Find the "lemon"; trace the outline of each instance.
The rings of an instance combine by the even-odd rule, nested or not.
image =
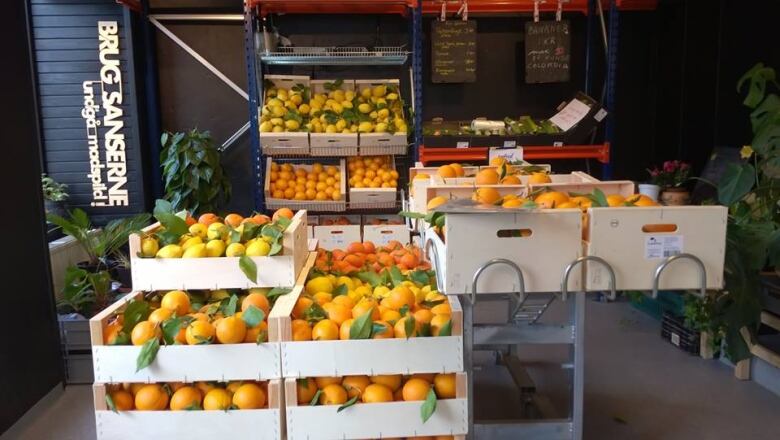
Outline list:
[[[373,88],[371,92],[372,96],[377,98],[385,96],[387,92],[386,90],[386,86],[384,85],[378,85]]]
[[[250,244],[246,248],[246,255],[251,256],[265,256],[269,254],[271,248],[269,244],[263,240],[257,240]]]
[[[377,111],[377,117],[381,119],[389,117],[389,110],[386,108],[384,108]]]
[[[373,129],[373,125],[370,121],[365,121],[360,123],[358,127],[358,131],[362,133],[370,133]]]
[[[387,124],[385,123],[377,123],[375,127],[374,126],[374,131],[377,133],[383,133],[387,131]]]
[[[341,114],[343,111],[343,106],[340,104],[336,102],[335,101],[332,105],[332,110],[338,114]]]
[[[284,124],[284,120],[280,117],[275,117],[270,120],[270,122],[272,125],[273,126],[280,126]]]
[[[159,249],[159,245],[156,239],[151,237],[146,238],[142,239],[141,246],[141,250],[142,256],[147,257],[154,257],[157,253]]]
[[[245,254],[246,249],[243,244],[239,243],[231,243],[226,249],[225,253],[227,257],[239,257]]]
[[[188,239],[181,245],[182,249],[186,252],[191,246],[204,243],[200,236],[196,236]]]
[[[370,295],[371,292],[370,287],[364,285],[364,286],[357,287],[355,290],[356,294],[358,294],[362,297],[369,295]]]
[[[346,101],[346,100],[340,103],[344,109],[351,109],[354,107],[352,102],[350,101]]]
[[[289,99],[296,105],[299,106],[302,104],[303,100],[301,95],[297,94],[296,95],[292,95]]]
[[[341,276],[336,279],[337,286],[342,285],[346,285],[348,290],[352,290],[356,287],[352,280],[348,277],[344,276]]]
[[[337,129],[340,130],[346,129],[347,123],[344,119],[339,119],[341,120],[338,120],[336,124],[335,124]]]
[[[362,97],[367,99],[371,97],[372,96],[372,92],[371,88],[366,88],[362,90],[361,91],[361,95]]]
[[[282,126],[278,125],[273,127],[272,132],[276,133],[283,132],[284,132],[284,128]]]
[[[300,126],[299,122],[295,120],[289,120],[285,121],[285,126],[288,130],[293,131],[297,130],[301,127]]]
[[[272,131],[273,125],[270,121],[265,121],[260,124],[260,132],[266,133]]]
[[[437,196],[428,201],[426,208],[429,210],[432,210],[443,204],[447,202],[446,198],[442,196]]]
[[[337,127],[333,124],[328,124],[325,130],[326,133],[337,133],[338,131]]]
[[[304,115],[309,113],[311,109],[310,105],[306,104],[301,104],[298,108],[299,113]]]
[[[307,282],[305,286],[306,291],[309,295],[313,295],[318,292],[333,293],[334,287],[329,278],[324,276],[320,276],[312,279]]]
[[[207,238],[211,240],[216,239],[223,239],[227,238],[228,232],[229,232],[227,226],[220,222],[214,222],[208,226],[207,233]]]
[[[211,240],[206,243],[206,249],[208,257],[220,257],[224,254],[226,247],[225,243],[222,240],[217,239]]]
[[[172,245],[167,245],[160,249],[156,254],[156,258],[179,258],[183,255],[183,250],[179,245],[170,244]]]
[[[384,298],[390,295],[390,289],[386,286],[378,286],[374,288],[373,295],[378,298]]]
[[[202,243],[190,245],[184,252],[182,258],[203,258],[208,256],[207,249],[206,250],[206,244]],[[190,240],[196,239],[200,240],[199,236],[194,238]]]
[[[369,117],[372,119],[376,120],[378,116],[378,115],[377,111],[373,111],[369,113]]]
[[[345,128],[340,132],[343,134],[351,134],[351,133],[350,129]]]
[[[371,107],[369,104],[365,103],[358,105],[358,110],[362,113],[367,114],[371,112]]]
[[[283,106],[283,102],[280,100],[276,98],[275,98],[268,100],[266,103],[266,105],[270,108],[276,107]]]
[[[393,101],[398,99],[398,94],[396,93],[388,93],[385,98],[389,101]]]
[[[377,98],[376,103],[377,108],[381,109],[386,108],[387,104],[386,100],[383,98]]]
[[[396,133],[406,133],[408,130],[406,125],[404,124],[396,124]]]
[[[297,105],[293,102],[288,100],[288,101],[285,102],[285,107],[290,110],[293,111],[297,111]]]
[[[271,114],[275,117],[280,118],[286,114],[287,110],[285,107],[280,106],[276,106],[271,108]]]

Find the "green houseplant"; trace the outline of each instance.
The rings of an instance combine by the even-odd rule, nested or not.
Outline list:
[[[58,182],[45,174],[41,174],[41,182],[46,212],[54,213],[62,216],[65,212],[64,202],[69,198],[67,191],[67,185]]]
[[[194,129],[186,133],[163,133],[161,137],[162,149],[160,159],[165,187],[165,199],[170,201],[175,211],[186,210],[193,213],[200,212],[214,212],[219,207],[228,202],[231,196],[231,185],[220,163],[220,153],[214,145],[209,132]]]

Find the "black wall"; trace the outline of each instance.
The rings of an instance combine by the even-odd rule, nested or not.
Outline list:
[[[4,9],[0,24],[0,38],[7,43],[3,51],[2,88],[3,103],[7,111],[3,112],[4,172],[0,174],[0,183],[4,189],[2,228],[6,231],[17,231],[4,236],[4,246],[14,251],[5,253],[2,260],[3,300],[4,317],[0,321],[0,334],[5,335],[0,353],[0,389],[5,397],[0,407],[0,434],[6,430],[32,406],[62,380],[62,363],[52,294],[47,247],[44,230],[42,193],[40,189],[41,153],[38,135],[37,114],[27,32],[27,18],[24,2],[9,2]]]

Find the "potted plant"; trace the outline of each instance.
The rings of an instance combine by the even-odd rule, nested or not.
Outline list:
[[[44,208],[47,213],[53,213],[59,215],[64,215],[66,211],[65,202],[69,196],[67,192],[67,185],[59,183],[45,174],[41,174],[41,179],[42,191],[44,199]],[[61,230],[54,224],[47,222],[47,237],[48,241],[52,241],[61,238],[63,235]]]
[[[165,183],[165,199],[171,203],[174,211],[186,210],[193,213],[198,212],[215,212],[218,206],[228,202],[231,196],[231,185],[220,163],[220,153],[214,145],[211,137],[208,131],[201,132],[195,129],[185,133],[175,133],[166,132],[162,134],[161,139],[162,149],[160,157],[160,163],[163,170],[163,179]]]
[[[660,199],[663,204],[676,206],[681,205],[687,205],[690,201],[690,192],[684,185],[688,181],[691,167],[688,163],[677,160],[663,162],[662,169],[656,168],[647,171],[650,173],[652,184],[657,186],[660,190]]]

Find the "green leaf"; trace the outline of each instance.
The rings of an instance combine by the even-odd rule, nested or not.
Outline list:
[[[767,81],[775,82],[775,73],[773,69],[765,67],[763,63],[757,63],[738,81],[737,88],[737,92],[741,91],[743,85],[746,81],[750,81],[748,92],[743,102],[743,104],[753,109],[764,99]]]
[[[449,319],[446,323],[441,326],[438,336],[451,336],[452,330],[452,321]]]
[[[279,296],[281,296],[289,293],[293,290],[289,288],[277,287],[275,287],[270,290],[266,295],[267,299],[272,302],[273,301]]]
[[[598,188],[595,188],[592,194],[588,196],[592,202],[592,207],[608,207],[609,205],[606,196],[603,191]]]
[[[257,284],[257,268],[256,264],[250,256],[242,255],[239,259],[239,266],[241,270],[250,281]]]
[[[304,319],[310,322],[316,322],[327,318],[327,313],[318,303],[314,302],[304,311]]]
[[[373,287],[378,287],[381,283],[381,277],[374,272],[368,271],[360,272],[355,275],[362,281],[367,282]]]
[[[265,317],[263,310],[258,308],[251,304],[247,309],[243,311],[241,317],[244,322],[248,328],[252,328],[256,327],[262,323]]]
[[[411,281],[418,285],[426,285],[430,283],[430,279],[426,271],[422,270],[413,270],[409,275]]]
[[[333,297],[344,295],[348,294],[348,286],[345,284],[340,284],[334,290],[332,294]]]
[[[192,319],[187,320],[187,324],[184,324],[184,318],[191,318],[189,317],[174,317],[164,321],[161,326],[162,331],[164,340],[167,345],[171,345],[175,343],[175,339],[179,332],[183,324],[187,326]]]
[[[147,341],[143,344],[136,360],[136,372],[140,371],[150,365],[154,360],[160,347],[159,339],[153,338]]]
[[[372,337],[375,335],[379,335],[384,333],[387,331],[387,327],[382,324],[374,323],[372,324],[371,333]]]
[[[721,204],[728,206],[742,199],[751,189],[755,182],[755,169],[750,163],[736,164],[731,162],[728,166],[720,180],[718,186],[718,197]]]
[[[342,405],[337,409],[337,413],[338,413],[352,406],[358,401],[359,395],[356,395],[350,399]]]
[[[353,320],[352,324],[350,326],[350,339],[371,339],[372,324],[373,324],[371,317],[373,310],[373,306],[370,310],[357,318]]]
[[[131,341],[130,337],[129,337],[128,333],[124,332],[125,331],[120,331],[117,335],[115,339],[108,344],[111,345],[130,345]]]
[[[399,309],[399,313],[402,317],[406,316],[409,312],[410,309],[409,306],[405,304]]]
[[[416,329],[416,321],[413,314],[408,314],[404,322],[404,330],[406,335],[406,339],[409,339],[412,335]]]
[[[310,406],[315,406],[317,405],[321,395],[322,395],[322,390],[320,389],[319,388],[309,403]]]
[[[234,294],[228,299],[221,304],[220,309],[225,317],[233,316],[236,312],[237,305],[238,301],[238,297]]]
[[[422,422],[424,423],[428,421],[432,416],[436,410],[437,402],[436,395],[433,389],[431,388],[428,393],[424,402],[421,407],[420,413]]]
[[[410,211],[400,211],[398,214],[399,216],[416,219],[423,219],[425,218],[427,214]]]
[[[298,378],[297,380],[296,378],[296,383],[302,387],[308,389],[309,379],[307,378]]]
[[[112,397],[110,393],[106,393],[105,397],[105,401],[107,406],[109,410],[113,411],[114,413],[118,413],[118,411]]]
[[[521,208],[530,209],[536,209],[540,206],[537,203],[531,200],[527,200],[521,207]]]
[[[147,319],[151,311],[148,303],[143,300],[132,300],[126,307],[123,314],[123,331],[129,334],[131,333],[136,324]]]
[[[389,273],[394,287],[400,286],[403,282],[408,280],[400,271],[400,269],[394,265],[389,268]]]
[[[432,308],[440,304],[446,303],[445,302],[445,300],[438,300],[432,301],[424,300],[422,303],[423,306],[427,308]]]
[[[259,332],[256,340],[256,344],[259,345],[260,344],[268,341],[268,334],[267,330],[263,330]]]

